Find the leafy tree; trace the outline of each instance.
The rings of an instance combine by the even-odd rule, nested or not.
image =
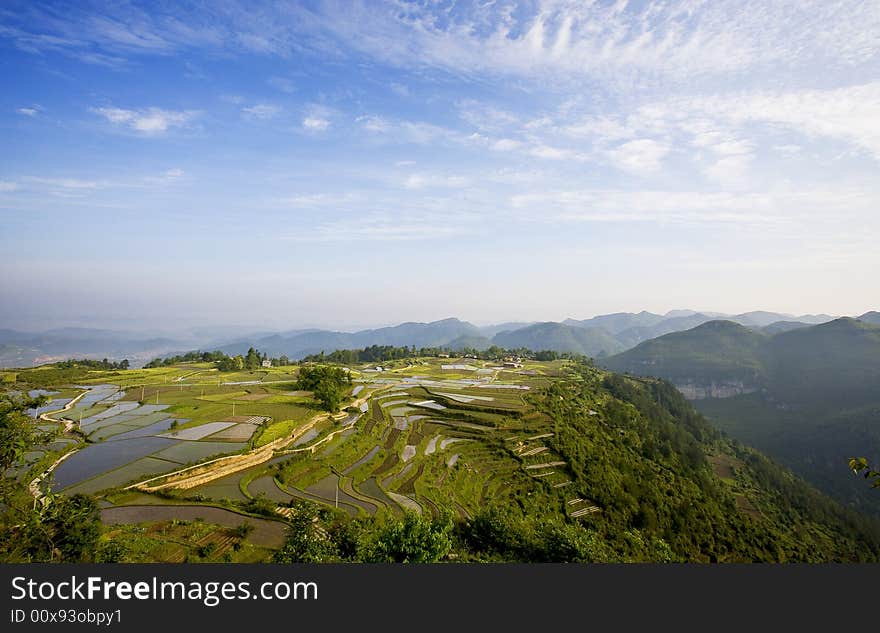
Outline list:
[[[253,370],[258,369],[261,365],[262,359],[259,353],[251,346],[248,350],[246,355],[243,360],[243,364],[245,369],[249,370]]]
[[[287,531],[287,538],[284,546],[275,552],[272,562],[281,563],[332,562],[339,559],[337,549],[325,530],[318,525],[319,511],[313,504],[298,502],[293,505],[294,511],[290,518],[290,526]]]
[[[92,560],[95,555],[100,529],[97,505],[93,498],[79,494],[68,497],[45,492],[36,503],[29,490],[27,477],[4,476],[0,481],[0,562],[75,562]],[[42,400],[18,399],[2,396],[0,400],[0,467],[4,471],[20,462],[25,452],[47,439],[45,435],[36,432],[32,422],[24,413],[27,407],[40,405]]]
[[[448,555],[452,547],[450,535],[453,525],[450,515],[435,519],[425,518],[413,512],[407,512],[402,521],[390,519],[377,530],[361,558],[366,562],[377,562],[428,563],[440,561]]]
[[[880,488],[880,471],[874,470],[869,466],[866,458],[861,457],[859,458],[851,458],[849,461],[849,466],[855,475],[861,474],[865,479],[872,480],[871,487],[874,488]]]
[[[324,410],[334,413],[338,411],[342,400],[342,395],[341,388],[335,382],[327,381],[322,381],[314,388],[314,396],[319,402]]]
[[[304,366],[300,371],[296,385],[298,389],[312,391],[324,410],[335,412],[339,410],[342,400],[344,387],[351,384],[350,374],[343,368],[321,365],[317,366]]]

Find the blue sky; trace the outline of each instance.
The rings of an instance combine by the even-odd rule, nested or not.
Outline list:
[[[849,0],[642,2],[411,3],[295,2],[4,3],[0,9],[0,203],[2,260],[0,326],[40,328],[61,325],[136,327],[236,324],[291,328],[306,325],[345,328],[456,316],[476,322],[581,318],[612,311],[688,308],[735,312],[757,309],[854,315],[880,306],[880,3]]]

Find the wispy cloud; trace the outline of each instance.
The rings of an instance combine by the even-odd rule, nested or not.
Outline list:
[[[689,77],[700,74],[740,72],[746,69],[801,66],[822,61],[846,66],[877,58],[880,46],[875,35],[880,25],[880,12],[875,3],[848,0],[832,3],[816,0],[806,0],[793,4],[768,4],[759,0],[717,0],[712,2],[646,3],[618,2],[611,3],[563,2],[548,0],[512,9],[508,3],[487,3],[458,8],[439,19],[431,5],[399,7],[358,4],[330,19],[331,8],[316,17],[321,27],[354,47],[392,63],[412,67],[434,66],[467,73],[497,72],[533,76],[559,75],[608,77],[625,73],[650,73]]]
[[[355,242],[386,241],[395,242],[441,239],[464,233],[464,228],[446,223],[441,224],[432,219],[427,218],[422,221],[417,221],[379,217],[359,219],[345,219],[323,224],[309,231],[287,236],[287,240],[301,242]]]
[[[18,189],[18,185],[16,182],[0,180],[0,192],[10,192],[14,191]]]
[[[646,174],[655,172],[660,169],[663,158],[669,154],[670,148],[667,144],[651,139],[639,139],[626,142],[608,152],[609,157],[619,167],[627,171],[639,174]]]
[[[178,182],[186,176],[184,170],[175,167],[155,176],[144,176],[143,181],[146,185],[153,186],[163,186],[172,184]]]
[[[271,104],[257,104],[252,106],[241,108],[242,115],[246,118],[261,120],[269,120],[274,118],[282,112],[282,108],[279,106]]]
[[[111,185],[106,181],[86,180],[75,178],[57,178],[35,177],[29,177],[27,181],[52,188],[70,189],[77,190],[92,190],[106,188]]]
[[[329,119],[321,117],[317,115],[310,115],[302,119],[302,126],[306,131],[315,132],[321,132],[326,130],[330,127],[331,123]]]
[[[470,179],[466,177],[458,175],[448,175],[429,173],[414,173],[407,176],[403,183],[404,189],[417,190],[431,188],[462,189],[470,184]]]
[[[384,133],[391,130],[392,124],[383,117],[376,115],[365,115],[357,118],[356,122],[360,124],[363,129],[369,132],[376,133]]]
[[[670,120],[685,120],[691,117],[702,116],[741,126],[751,123],[761,123],[784,127],[809,137],[822,137],[846,142],[866,150],[880,161],[880,81],[828,90],[798,90],[783,92],[768,92],[762,91],[680,99],[658,107],[660,112]]]
[[[165,134],[169,129],[184,127],[200,114],[198,111],[191,110],[179,111],[166,110],[154,107],[137,110],[131,110],[112,107],[98,107],[91,110],[115,125],[127,128],[138,133],[149,136]]]
[[[793,227],[824,225],[838,225],[842,217],[860,217],[880,203],[880,193],[862,189],[814,189],[755,192],[645,190],[641,191],[590,189],[533,192],[513,195],[510,199],[511,208],[523,219],[531,221],[596,222],[639,222],[693,224],[718,223],[765,229],[770,226],[779,226],[790,232]]]
[[[310,133],[319,133],[324,132],[330,128],[333,124],[333,120],[338,113],[326,106],[318,104],[311,104],[305,108],[304,116],[301,121],[301,126],[304,131]]]
[[[32,117],[36,117],[42,111],[42,107],[38,105],[35,105],[27,107],[23,107],[16,109],[16,112],[24,116]]]
[[[277,202],[284,206],[299,209],[321,209],[331,207],[340,207],[351,203],[359,199],[359,196],[351,193],[330,194],[324,193],[319,193],[315,194],[303,194],[290,196],[279,198]]]

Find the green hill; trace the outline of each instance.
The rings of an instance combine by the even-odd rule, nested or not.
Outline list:
[[[880,327],[850,318],[842,318],[822,324],[763,336],[727,323],[716,322],[649,341],[605,361],[609,368],[638,375],[663,377],[672,381],[721,429],[777,458],[816,485],[847,504],[880,514],[880,496],[851,475],[845,465],[850,456],[880,457],[880,417],[875,413],[880,405]],[[718,394],[731,397],[705,397]]]
[[[765,371],[761,357],[761,350],[766,341],[764,336],[732,321],[711,321],[686,331],[668,334],[640,344],[634,348],[605,360],[603,364],[614,371],[662,377],[675,383],[696,382],[708,384],[729,381],[737,381],[756,386],[762,379]]]
[[[853,408],[874,402],[880,402],[880,327],[849,318],[842,318],[824,324],[782,333],[771,338],[766,345],[765,362],[769,378],[768,389],[781,401],[822,411],[837,412],[843,407]]]
[[[597,328],[574,327],[554,322],[545,322],[512,331],[500,332],[492,339],[492,343],[507,349],[524,348],[534,350],[548,350],[577,353],[593,357],[600,357],[613,354],[623,349],[623,345],[603,329]]]

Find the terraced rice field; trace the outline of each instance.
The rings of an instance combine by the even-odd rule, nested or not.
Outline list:
[[[370,399],[359,408],[363,413],[329,425],[319,425],[301,436],[291,447],[301,450],[317,445],[319,449],[291,455],[291,461],[248,471],[218,480],[197,489],[205,497],[238,498],[241,492],[252,498],[263,495],[282,505],[294,499],[306,499],[339,509],[353,516],[386,512],[398,515],[406,510],[433,513],[451,509],[461,516],[472,515],[492,500],[537,486],[550,486],[567,480],[565,468],[546,445],[547,421],[533,415],[523,397],[529,384],[510,384],[490,394],[475,390],[485,382],[425,375],[393,378],[390,372],[364,386]],[[518,442],[504,441],[509,437],[517,438]],[[538,435],[545,441],[529,440]]]
[[[564,462],[552,450],[552,426],[529,405],[530,393],[547,379],[481,366],[466,373],[440,370],[440,361],[426,361],[414,367],[360,376],[351,391],[357,410],[334,420],[320,418],[310,392],[292,392],[292,382],[269,384],[270,372],[241,372],[234,376],[219,376],[210,370],[175,368],[134,372],[135,378],[120,377],[120,387],[103,384],[93,385],[67,417],[81,424],[90,441],[56,468],[54,490],[99,493],[182,468],[218,455],[249,450],[295,434],[297,438],[271,459],[228,474],[218,471],[217,478],[175,493],[202,503],[240,501],[263,496],[282,507],[302,498],[357,516],[410,511],[432,514],[453,510],[460,517],[472,516],[492,502],[541,488],[559,495],[562,506],[570,480]],[[579,505],[569,509],[569,514],[583,510]]]

